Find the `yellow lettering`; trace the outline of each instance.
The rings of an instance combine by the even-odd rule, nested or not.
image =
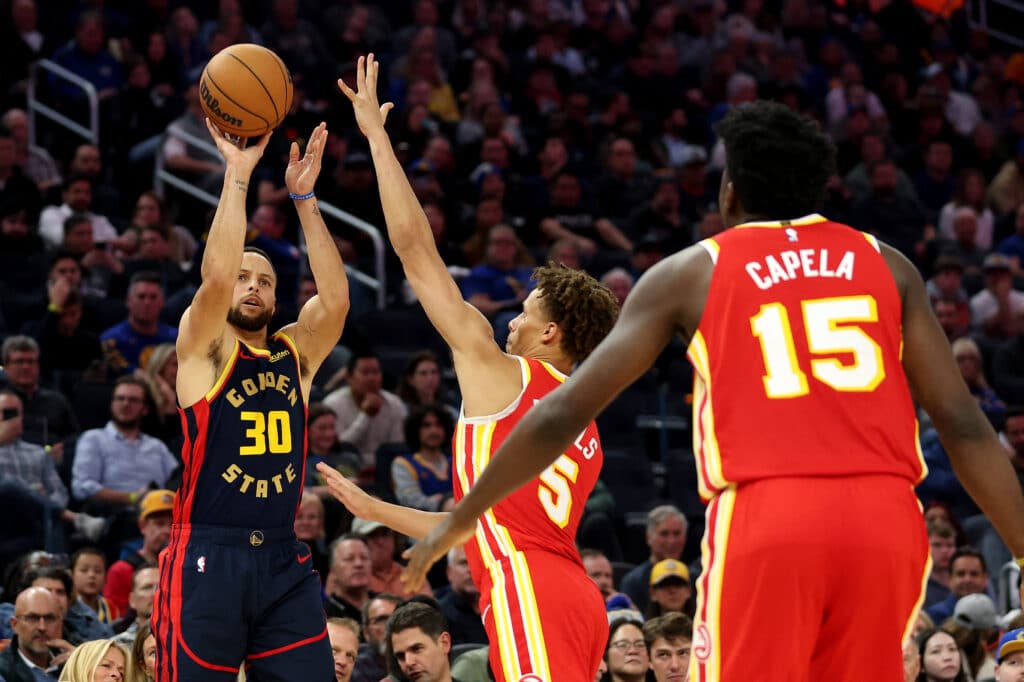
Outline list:
[[[287,464],[285,471],[285,475],[289,483],[296,481],[296,474],[292,464]]]
[[[249,487],[256,479],[248,474],[243,474],[243,481],[241,485],[240,490],[242,493],[246,493]]]
[[[297,401],[297,391],[293,388],[289,394],[288,398],[290,402],[290,405],[295,406]]]
[[[281,483],[282,476],[283,475],[280,474],[273,476],[271,480],[274,484],[276,492],[279,494],[283,492],[283,487]]]
[[[231,464],[222,474],[222,477],[226,482],[231,483],[235,481],[242,472],[239,466],[235,464]]]
[[[259,390],[262,391],[266,389],[266,379],[264,373],[259,373],[257,376]]]
[[[229,402],[235,407],[239,407],[243,404],[245,399],[238,394],[237,389],[232,388],[227,392],[226,397]]]
[[[249,378],[244,378],[241,383],[244,390],[247,395],[251,396],[255,395],[258,391],[257,385],[253,380]]]
[[[243,456],[256,455],[261,455],[265,453],[267,449],[267,445],[265,436],[266,426],[266,419],[264,413],[253,411],[242,411],[239,416],[243,422],[249,422],[253,425],[245,430],[245,437],[251,441],[240,447],[239,454]]]
[[[277,378],[276,390],[282,394],[286,394],[290,380],[287,375],[281,374]]]
[[[265,479],[258,479],[256,487],[256,497],[259,498],[264,498],[264,499],[268,497],[268,481]]]

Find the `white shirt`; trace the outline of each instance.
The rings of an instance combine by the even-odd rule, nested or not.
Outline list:
[[[398,395],[381,390],[382,404],[377,414],[371,417],[360,409],[351,395],[351,389],[346,386],[331,393],[323,399],[323,403],[334,411],[337,417],[338,441],[352,444],[361,452],[365,466],[372,466],[375,462],[376,451],[383,443],[399,443],[404,441],[404,421],[407,415],[407,408]]]
[[[971,298],[970,304],[972,321],[977,330],[983,330],[986,324],[998,313],[999,305],[994,295],[988,289],[984,289]],[[1010,308],[1014,316],[1024,316],[1024,293],[1014,289],[1009,292],[1009,300]]]
[[[73,214],[73,210],[65,203],[59,206],[48,206],[40,213],[38,232],[49,247],[58,248],[64,241],[64,221]],[[94,239],[97,243],[108,242],[116,239],[118,235],[117,231],[106,217],[89,212],[85,212],[92,222]]]

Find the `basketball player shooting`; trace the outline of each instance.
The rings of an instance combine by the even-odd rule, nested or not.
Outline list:
[[[491,322],[465,301],[438,253],[429,224],[392,149],[383,125],[391,104],[378,105],[376,90],[379,65],[371,55],[358,61],[356,92],[339,80],[339,86],[352,102],[359,128],[368,139],[377,174],[388,233],[406,274],[427,315],[451,348],[463,402],[453,447],[454,495],[458,500],[472,485],[503,438],[535,402],[559,385],[573,366],[587,356],[614,323],[618,305],[610,292],[585,273],[559,267],[543,267],[534,272],[538,287],[524,300],[522,313],[512,321],[505,353],[495,344]],[[500,682],[593,682],[609,632],[603,599],[584,571],[574,541],[585,503],[597,479],[603,457],[595,424],[581,426],[577,439],[551,467],[488,513],[465,548],[473,578],[481,593],[480,609],[489,640],[491,667]],[[318,467],[334,493],[356,516],[378,521],[413,538],[422,538],[445,516],[392,505],[373,499],[330,467]]]
[[[1024,498],[1005,451],[962,378],[915,266],[877,238],[814,213],[825,197],[836,151],[815,122],[779,104],[761,101],[734,108],[715,129],[725,144],[727,163],[718,202],[727,230],[669,257],[650,269],[634,288],[613,331],[570,378],[520,421],[470,492],[412,552],[405,578],[415,582],[448,547],[473,532],[478,516],[556,459],[582,426],[650,367],[675,333],[686,337],[695,374],[693,409],[694,448],[700,493],[708,505],[689,678],[695,682],[844,680],[903,681],[901,643],[909,634],[930,568],[928,541],[914,487],[926,473],[918,444],[915,399],[932,418],[961,482],[992,522],[1019,563],[1024,563]],[[784,627],[765,629],[764,615]]]
[[[158,681],[234,681],[243,661],[250,680],[330,682],[334,673],[318,579],[311,567],[309,548],[295,539],[292,529],[304,482],[306,408],[313,375],[340,337],[349,307],[348,284],[341,258],[319,212],[313,193],[328,133],[323,122],[311,134],[303,156],[293,142],[284,181],[298,213],[308,248],[311,269],[322,296],[315,296],[302,307],[297,320],[268,338],[267,326],[274,313],[276,276],[272,263],[263,252],[245,247],[246,225],[245,203],[250,177],[269,140],[269,132],[249,148],[239,149],[207,120],[207,126],[226,164],[223,188],[202,261],[202,283],[181,320],[177,346],[178,359],[177,396],[185,432],[183,484],[176,496],[170,543],[160,556],[160,580],[153,617],[157,646]]]

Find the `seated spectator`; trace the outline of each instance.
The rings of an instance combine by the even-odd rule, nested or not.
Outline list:
[[[62,639],[62,622],[57,600],[49,590],[41,587],[30,587],[17,594],[11,625],[14,635],[6,649],[0,653],[0,676],[7,680],[22,682],[41,681],[55,681],[60,670],[68,660],[75,647]],[[50,646],[60,650],[56,656]]]
[[[952,525],[942,519],[927,520],[927,529],[932,565],[926,586],[925,599],[922,607],[927,608],[950,597],[951,565],[952,557],[956,549],[955,531]]]
[[[44,249],[44,243],[30,224],[27,203],[20,197],[11,197],[0,203],[0,286],[4,286],[7,292],[27,297],[33,296],[46,278],[50,260]]]
[[[103,171],[103,157],[98,146],[88,142],[77,145],[68,165],[69,175],[79,175],[89,178],[93,184],[92,210],[105,215],[119,215],[121,210],[119,193],[115,185]],[[110,244],[119,250],[124,248],[123,238],[119,237]]]
[[[396,498],[401,505],[425,511],[447,511],[453,506],[451,457],[445,452],[446,445],[450,442],[454,428],[450,413],[439,405],[426,405],[412,409],[404,424],[405,441],[412,453],[396,457],[391,464],[391,477]]]
[[[107,564],[105,556],[100,550],[90,547],[85,547],[75,552],[70,559],[69,565],[73,586],[73,598],[72,609],[88,608],[91,613],[95,615],[99,622],[109,626],[116,619],[102,593],[106,577]]]
[[[159,569],[155,563],[143,563],[136,567],[130,578],[130,588],[128,605],[121,618],[113,624],[113,630],[117,635],[114,640],[127,647],[132,645],[137,634],[143,626],[148,626],[152,615],[155,594],[159,581]]]
[[[132,643],[131,654],[129,658],[131,671],[125,679],[131,682],[156,682],[156,639],[149,624],[140,626]]]
[[[638,163],[635,147],[632,141],[624,137],[619,137],[610,143],[604,159],[604,171],[597,183],[596,189],[602,217],[622,225],[634,209],[652,196],[655,190],[653,180],[649,172]],[[631,250],[632,244],[627,241],[608,245],[627,251]]]
[[[26,573],[24,583],[26,587],[41,587],[50,591],[57,600],[63,624],[63,639],[73,645],[78,645],[86,641],[110,636],[110,627],[101,623],[87,608],[71,612],[70,597],[74,594],[72,579],[68,571],[64,568],[52,564],[51,566],[32,569]]]
[[[359,650],[359,640],[360,628],[358,622],[353,619],[343,618],[333,618],[327,621],[327,630],[333,657],[336,682],[350,682]]]
[[[51,248],[60,246],[64,238],[66,219],[75,213],[82,213],[88,216],[91,221],[94,243],[105,244],[115,242],[118,237],[117,231],[106,217],[92,212],[94,189],[94,181],[87,176],[80,174],[68,176],[63,185],[62,204],[58,206],[47,206],[40,215],[38,229],[39,234]]]
[[[634,284],[634,278],[628,271],[620,267],[616,267],[604,273],[600,279],[600,283],[612,292],[619,304],[620,308],[624,303]]]
[[[158,563],[160,551],[168,544],[174,503],[174,493],[169,490],[153,490],[146,494],[139,503],[138,527],[142,537],[142,543],[138,550],[113,563],[108,570],[103,595],[116,617],[122,617],[128,611],[132,586],[132,577],[139,567],[149,564],[154,566]]]
[[[896,166],[890,159],[882,159],[869,167],[869,176],[871,183],[871,192],[864,198],[854,201],[849,210],[848,219],[850,225],[873,234],[913,260],[925,236],[926,215],[916,200],[897,194],[898,175]]]
[[[442,391],[440,362],[437,357],[432,351],[425,350],[416,353],[406,366],[399,381],[396,393],[402,400],[410,411],[414,408],[419,406],[435,404],[443,405],[449,412],[454,419],[458,419],[458,410],[453,407],[449,401],[443,399]]]
[[[996,674],[996,679],[1002,682],[1005,678],[1000,674],[1001,670],[1011,675],[1024,668],[1024,629],[1018,628],[1007,631],[1001,637],[995,650],[995,655],[997,663]]]
[[[969,299],[962,285],[964,267],[962,262],[956,255],[942,254],[935,259],[932,269],[932,275],[926,284],[926,288],[933,305],[940,299],[951,302],[955,307],[955,316],[951,328],[954,338],[966,335],[970,329],[971,315],[971,309]]]
[[[606,601],[616,593],[613,580],[614,576],[612,565],[605,554],[598,550],[585,548],[580,550],[581,559],[586,573],[592,579]]]
[[[166,296],[172,298],[181,291],[190,302],[195,290],[183,291],[189,283],[186,274],[171,252],[171,228],[163,224],[155,223],[139,228],[138,249],[134,258],[125,262],[123,272],[119,280],[120,287],[116,287],[111,293],[117,295],[124,293],[125,283],[130,282],[134,275],[141,272],[156,274]]]
[[[159,321],[164,307],[164,294],[159,274],[149,272],[138,272],[132,277],[126,298],[128,312],[127,319],[103,332],[100,338],[107,361],[114,369],[123,373],[133,372],[140,367],[144,369],[151,353],[161,344],[175,342],[178,330]]]
[[[1009,258],[1000,253],[992,253],[984,259],[985,288],[971,298],[971,313],[974,329],[988,339],[998,341],[1012,338],[1024,329],[1024,292],[1014,290]]]
[[[952,343],[952,351],[963,378],[971,393],[979,402],[982,411],[997,431],[1001,428],[1006,414],[1006,404],[1001,400],[990,386],[985,376],[982,354],[976,342],[967,337],[958,339]]]
[[[106,39],[102,14],[90,11],[80,13],[75,30],[74,39],[55,51],[52,60],[93,84],[101,100],[116,95],[123,82],[120,64],[106,48]],[[69,102],[81,102],[84,98],[84,93],[78,86],[54,77],[51,81],[51,88],[60,99]]]
[[[132,239],[137,241],[140,237],[142,228],[153,224],[169,227],[168,242],[171,258],[184,267],[193,262],[197,248],[197,241],[188,229],[180,225],[172,225],[167,204],[152,189],[141,193],[136,201],[129,228],[122,236],[122,243]],[[138,246],[125,250],[133,254],[137,252]]]
[[[219,192],[223,179],[224,166],[222,158],[215,152],[194,146],[177,137],[167,135],[161,151],[168,169],[183,175],[209,192]],[[194,81],[188,86],[184,94],[187,109],[182,115],[173,121],[172,125],[199,139],[206,139],[209,133],[205,125],[205,115],[201,107],[198,82]]]
[[[957,601],[952,620],[944,625],[944,629],[952,634],[965,657],[968,669],[973,679],[980,682],[984,680],[994,680],[995,659],[990,651],[995,647],[1000,634],[996,608],[991,598],[985,594],[970,594]]]
[[[403,437],[402,426],[408,411],[399,397],[382,389],[382,374],[379,359],[369,351],[352,353],[348,365],[348,385],[333,392],[324,398],[323,404],[332,409],[337,417],[338,440],[354,445],[362,455],[364,467],[373,467],[377,450],[381,444],[401,442]]]
[[[987,250],[977,246],[978,215],[974,208],[967,206],[961,206],[954,211],[952,222],[952,238],[939,237],[926,242],[925,262],[932,262],[931,254],[942,254],[957,258],[963,266],[965,279],[975,291],[981,278],[982,267]]]
[[[646,541],[650,550],[650,556],[647,561],[637,566],[624,576],[620,588],[640,610],[646,610],[649,600],[650,577],[655,564],[666,559],[679,560],[684,549],[688,524],[684,515],[672,505],[662,505],[654,508],[647,514]]]
[[[1020,273],[1024,267],[1024,203],[1021,203],[1014,214],[1014,233],[1003,240],[999,243],[996,249],[999,253],[1008,256],[1011,260],[1011,265],[1015,272]]]
[[[0,351],[8,385],[21,400],[23,407],[23,437],[26,441],[49,448],[49,454],[58,464],[63,461],[63,440],[78,435],[79,425],[68,400],[62,393],[40,386],[40,350],[35,340],[28,336],[14,335],[5,339]]]
[[[6,205],[14,201],[22,201],[30,213],[34,214],[39,208],[41,201],[39,192],[34,182],[26,176],[22,169],[16,162],[16,145],[15,140],[11,132],[6,126],[0,125],[0,205]]]
[[[134,375],[146,382],[154,409],[147,417],[144,430],[160,439],[173,451],[178,450],[183,442],[183,435],[177,407],[176,382],[178,367],[176,351],[173,342],[157,345],[150,356],[145,369],[137,369]]]
[[[933,627],[925,630],[918,635],[918,654],[920,658],[921,672],[917,678],[918,682],[965,682],[969,679],[962,669],[962,663],[961,652],[953,636],[944,630]]]
[[[568,238],[575,242],[586,259],[591,257],[601,248],[613,250],[632,250],[632,243],[625,235],[611,220],[591,209],[584,200],[579,178],[569,171],[562,171],[553,178],[550,184],[550,204],[544,211],[539,223],[540,232],[549,240]],[[628,219],[628,213],[622,220]]]
[[[60,248],[73,255],[86,270],[90,290],[105,298],[111,294],[115,283],[124,273],[124,265],[115,255],[110,245],[96,241],[93,234],[92,219],[88,214],[79,212],[68,216],[64,222],[64,238]]]
[[[656,682],[681,682],[686,679],[691,654],[693,623],[685,614],[672,612],[646,621],[643,626],[644,637],[651,669]]]
[[[447,554],[446,576],[451,589],[439,601],[439,607],[446,617],[453,645],[473,643],[482,644],[489,642],[480,614],[480,593],[473,580],[469,567],[464,548],[456,545]]]
[[[71,389],[83,372],[96,361],[102,359],[102,350],[98,336],[85,328],[82,323],[84,312],[82,297],[67,278],[59,278],[48,285],[48,307],[42,318],[26,324],[25,331],[38,342],[40,349],[41,374],[48,382],[66,392]]]
[[[307,422],[308,442],[306,457],[306,477],[304,489],[323,499],[332,498],[330,491],[322,477],[316,469],[318,463],[325,462],[349,478],[355,479],[363,467],[363,462],[358,454],[342,448],[338,440],[337,423],[337,416],[332,409],[323,403],[315,403],[309,406]]]
[[[76,648],[69,658],[60,678],[61,682],[113,682],[123,680],[129,659],[128,650],[120,643],[112,639],[89,641]]]
[[[672,559],[667,559],[655,564],[652,570],[650,584],[650,600],[646,614],[648,618],[652,618],[673,612],[685,613],[689,611],[688,615],[692,615],[693,606],[691,602],[692,592],[689,570],[683,562]]]
[[[607,666],[607,681],[612,682],[644,682],[650,666],[643,631],[640,623],[626,618],[618,618],[609,624],[609,637],[605,654],[605,659]]]
[[[370,574],[368,589],[374,593],[387,593],[398,594],[407,598],[415,594],[431,595],[430,585],[425,582],[413,590],[406,589],[400,579],[401,574],[404,567],[394,559],[396,547],[396,533],[389,528],[378,522],[355,518],[352,523],[351,533],[365,541],[369,552],[370,564]]]
[[[84,432],[77,443],[72,472],[72,492],[76,499],[90,502],[97,507],[108,511],[135,505],[153,486],[162,488],[179,464],[163,443],[141,431],[142,420],[148,411],[145,382],[133,376],[125,376],[116,381],[110,407],[111,419],[105,427]]]
[[[977,228],[973,242],[983,253],[993,248],[995,216],[985,202],[986,181],[982,173],[975,168],[966,168],[959,173],[953,198],[941,208],[937,225],[939,238],[954,239],[954,219],[957,209],[964,207],[972,208],[977,216]]]
[[[951,560],[950,597],[936,604],[925,610],[935,623],[942,623],[953,615],[956,604],[960,599],[970,594],[979,594],[987,591],[989,575],[984,557],[978,550],[970,546],[964,546],[957,549]]]
[[[502,223],[491,228],[488,233],[485,262],[472,268],[469,274],[461,282],[463,297],[472,305],[497,324],[499,313],[517,314],[523,302],[531,290],[532,259],[528,260],[524,247],[512,228]]]
[[[371,594],[369,590],[370,572],[370,553],[366,542],[361,536],[354,534],[345,534],[336,539],[331,546],[331,564],[329,572],[324,580],[325,608],[327,617],[357,618],[362,616],[362,609],[371,603]]]
[[[368,601],[363,610],[361,620],[365,642],[361,648],[354,667],[352,682],[377,682],[387,676],[387,663],[385,657],[387,646],[386,625],[390,617],[403,600],[395,594],[378,594]]]
[[[389,620],[387,626],[387,659],[394,675],[401,674],[406,679],[426,679],[441,682],[452,682],[449,657],[452,641],[443,613],[433,604],[416,601],[410,601],[397,608]]]
[[[312,555],[312,565],[321,577],[325,577],[330,567],[330,559],[326,543],[325,520],[325,513],[324,504],[318,496],[307,489],[303,492],[294,523],[294,530],[297,540],[306,544]]]

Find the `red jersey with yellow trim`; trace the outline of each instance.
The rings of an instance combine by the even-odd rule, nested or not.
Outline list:
[[[301,496],[306,452],[306,407],[302,393],[299,357],[292,341],[279,331],[268,339],[268,349],[254,348],[236,340],[221,375],[208,393],[195,404],[179,410],[185,437],[182,453],[184,467],[182,485],[176,497],[173,523],[183,523],[264,528],[292,527]]]
[[[874,237],[816,215],[792,221],[744,224],[701,242],[715,264],[702,318],[687,353],[695,369],[693,428],[700,494],[707,500],[728,486],[774,477],[839,476],[890,473],[916,485],[926,471],[918,446],[916,414],[902,367],[902,302],[890,270]]]

